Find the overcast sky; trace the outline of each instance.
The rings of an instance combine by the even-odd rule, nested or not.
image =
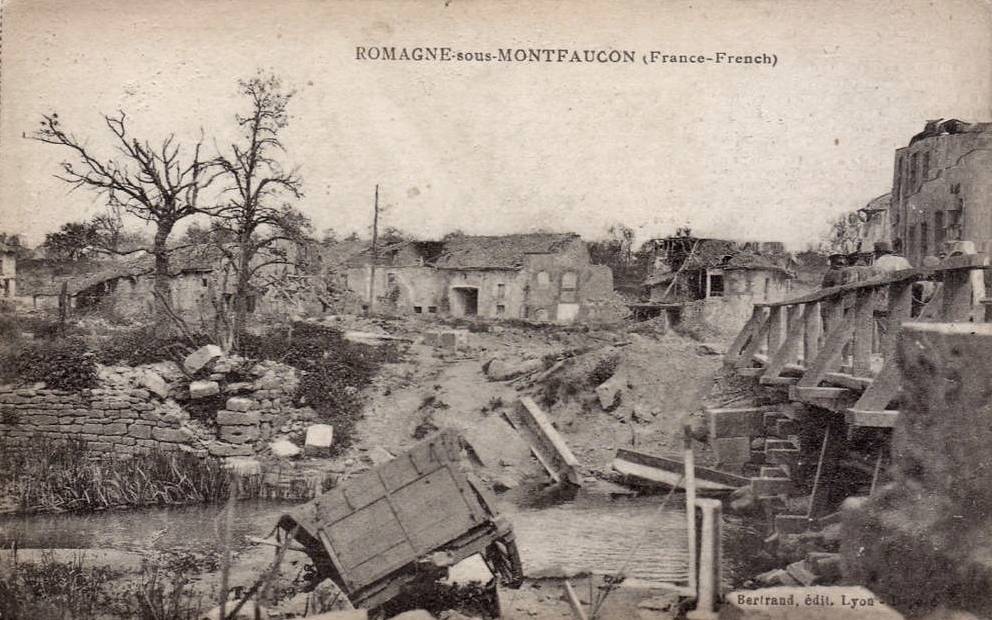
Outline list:
[[[624,221],[644,237],[670,233],[682,223],[707,236],[783,240],[795,248],[823,233],[830,219],[890,190],[894,149],[906,144],[927,118],[991,119],[992,27],[988,5],[980,0],[857,3],[769,2],[539,2],[514,5],[465,1],[372,3],[260,1],[81,1],[9,0],[4,3],[0,127],[0,230],[24,233],[32,244],[67,220],[83,219],[102,209],[102,201],[85,192],[70,193],[53,177],[64,152],[21,138],[51,109],[95,150],[111,155],[101,113],[125,109],[140,134],[159,139],[172,131],[190,141],[202,127],[208,136],[228,136],[241,102],[235,96],[236,82],[261,68],[273,71],[298,91],[291,105],[292,123],[285,135],[288,163],[299,164],[307,195],[299,204],[319,230],[364,231],[370,223],[373,186],[380,182],[385,223],[427,237],[457,229],[478,234],[550,229],[598,236],[613,222]],[[778,66],[420,62],[357,62],[355,46],[449,46],[456,51],[493,51],[502,48],[630,49],[639,53],[775,53]]]

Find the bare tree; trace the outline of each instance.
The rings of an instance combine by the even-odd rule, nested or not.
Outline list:
[[[173,133],[156,146],[130,135],[125,112],[119,111],[117,115],[104,115],[104,122],[113,137],[116,155],[105,159],[99,156],[72,133],[63,128],[56,112],[43,116],[40,128],[30,136],[34,140],[63,147],[70,151],[72,159],[61,162],[62,172],[55,176],[75,189],[84,188],[106,196],[109,208],[120,209],[137,218],[154,224],[155,230],[151,251],[155,258],[154,285],[156,296],[165,303],[170,299],[169,259],[167,241],[177,222],[198,212],[198,194],[211,180],[207,163],[200,158],[202,137],[195,145],[189,158]]]
[[[859,215],[857,211],[853,211],[840,216],[831,223],[829,231],[823,244],[823,250],[828,253],[840,253],[847,254],[861,250],[862,242],[864,238],[866,225],[864,221]]]
[[[233,315],[230,338],[226,345],[237,350],[245,330],[250,303],[254,295],[253,276],[269,265],[294,263],[282,242],[296,242],[308,235],[311,227],[308,218],[290,205],[286,200],[302,198],[302,183],[295,171],[285,171],[279,161],[277,153],[286,152],[278,134],[289,124],[286,108],[294,93],[284,90],[277,77],[257,75],[251,79],[239,81],[239,92],[249,101],[248,113],[235,115],[242,132],[242,142],[230,145],[229,153],[220,155],[212,161],[226,181],[222,194],[222,203],[210,210],[213,229],[220,239],[229,238],[234,242],[217,244],[234,273],[234,290],[231,300]]]

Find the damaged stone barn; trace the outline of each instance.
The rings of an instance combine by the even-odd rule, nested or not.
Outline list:
[[[718,329],[734,331],[740,329],[750,316],[753,304],[780,301],[791,293],[795,264],[793,258],[779,242],[739,242],[730,240],[698,238],[689,236],[675,236],[653,241],[654,269],[644,282],[644,292],[649,302],[635,305],[633,310],[642,318],[664,314],[673,325],[692,317]]]
[[[156,302],[154,295],[154,257],[147,252],[135,257],[119,259],[90,274],[54,281],[31,292],[32,306],[37,309],[54,309],[59,307],[63,286],[69,307],[77,312],[104,311],[122,318],[133,319],[149,315],[154,309]],[[192,326],[207,327],[213,324],[219,309],[226,310],[232,302],[235,276],[226,264],[227,259],[220,248],[210,245],[197,245],[172,250],[169,255],[171,309]],[[248,312],[258,317],[284,315],[288,312],[319,304],[307,276],[299,265],[303,252],[286,252],[286,263],[263,266],[253,278],[254,292],[248,299]]]
[[[361,302],[366,310],[371,299],[374,312],[497,319],[522,319],[540,322],[570,323],[577,321],[612,320],[616,315],[612,273],[608,266],[592,265],[587,245],[576,233],[531,233],[499,236],[454,236],[441,241],[405,241],[385,247],[376,253],[374,269],[371,250],[366,250],[353,257],[346,268],[345,285]]]

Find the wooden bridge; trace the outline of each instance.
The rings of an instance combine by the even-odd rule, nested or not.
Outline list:
[[[898,415],[899,374],[894,357],[896,336],[903,321],[966,322],[976,320],[986,321],[992,307],[987,300],[979,300],[984,308],[976,304],[973,277],[989,267],[989,258],[983,254],[953,256],[934,269],[910,269],[882,275],[865,281],[828,288],[797,298],[780,302],[756,304],[751,317],[728,350],[725,360],[739,375],[756,377],[761,385],[788,389],[789,399],[844,413],[847,424],[857,427],[892,428]],[[934,292],[927,304],[914,309],[913,284],[927,280],[935,282]]]
[[[837,473],[852,466],[869,479],[873,491],[889,451],[892,429],[899,415],[901,376],[896,358],[897,337],[903,322],[991,322],[992,302],[977,298],[983,292],[973,285],[990,267],[986,254],[954,256],[933,269],[911,269],[878,276],[868,280],[825,289],[783,302],[756,304],[752,315],[727,351],[725,362],[740,375],[752,377],[770,390],[786,392],[788,401],[809,405],[808,410],[833,412],[833,416],[794,419],[779,411],[741,410],[710,410],[712,438],[720,462],[721,441],[740,452],[754,436],[764,436],[762,451],[750,454],[748,463],[759,465],[760,476],[751,478],[751,492],[774,516],[773,531],[780,533],[794,533],[834,522],[838,502],[847,491],[843,488],[852,478]],[[816,462],[807,509],[800,514],[783,513],[782,496],[796,492],[798,466],[811,460]],[[876,464],[872,467],[855,453],[859,449],[848,441],[859,428],[880,438],[865,456]],[[931,281],[933,293],[925,304],[914,299],[914,284]],[[807,429],[807,445],[799,438],[804,425],[823,425],[817,430]]]

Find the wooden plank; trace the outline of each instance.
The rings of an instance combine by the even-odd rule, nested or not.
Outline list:
[[[890,285],[888,292],[888,313],[885,323],[886,327],[885,332],[881,337],[881,353],[884,359],[888,359],[894,355],[897,335],[903,321],[909,320],[912,306],[912,282],[900,282]]]
[[[787,363],[795,362],[802,339],[803,333],[805,327],[804,322],[800,320],[803,306],[795,306],[790,312],[789,328],[784,341],[774,351],[770,348],[770,358],[762,377],[771,379],[779,376]]]
[[[556,429],[552,425],[545,414],[530,397],[522,397],[519,402],[518,411],[522,420],[534,436],[536,443],[535,447],[543,452],[548,463],[553,469],[556,476],[560,479],[575,486],[581,486],[581,479],[578,472],[579,462]]]
[[[682,477],[685,470],[685,465],[682,460],[622,448],[617,450],[615,459],[613,463],[615,470],[618,466],[626,468],[635,465],[640,468],[628,470],[645,473],[649,478],[673,487]],[[698,488],[704,488],[731,490],[749,485],[749,478],[727,472],[695,465],[693,468]]]
[[[759,384],[772,386],[793,385],[799,381],[799,377],[773,376],[770,377],[766,376],[761,376],[759,379]]]
[[[760,327],[765,317],[766,313],[762,308],[754,307],[751,316],[728,349],[725,358],[726,365],[735,365],[740,360],[743,348],[748,344],[749,340],[757,331]]]
[[[797,385],[803,387],[815,387],[822,381],[826,373],[832,370],[838,365],[844,346],[848,341],[854,329],[854,317],[853,313],[844,314],[842,303],[836,303],[831,309],[831,328],[823,347],[811,365],[807,365],[807,370]]]
[[[855,408],[849,408],[845,414],[845,420],[847,424],[857,427],[892,428],[895,426],[899,414],[899,410],[871,411],[860,410]]]
[[[797,385],[790,388],[790,399],[806,401],[809,400],[835,400],[843,398],[851,392],[847,388],[832,387],[802,387]]]
[[[888,409],[889,405],[898,395],[901,385],[901,374],[894,356],[886,359],[882,369],[852,408],[863,411],[883,411]]]
[[[770,357],[779,349],[782,344],[787,312],[787,306],[780,306],[770,309],[769,326],[767,346],[767,353]]]
[[[825,374],[823,382],[855,390],[862,391],[868,388],[873,382],[873,378],[856,376],[850,374],[838,372],[829,372]]]
[[[859,376],[866,376],[870,374],[870,364],[875,325],[874,320],[874,311],[876,295],[876,289],[868,289],[857,292],[854,310],[854,329],[852,353],[853,367],[853,374]]]
[[[737,368],[736,372],[739,376],[748,377],[759,377],[764,371],[764,369],[760,367],[745,367],[743,368]]]
[[[569,580],[565,578],[564,583],[564,587],[567,599],[574,619],[577,620],[588,620],[588,618],[577,595],[574,590]]]
[[[735,364],[736,367],[745,367],[751,365],[753,356],[758,353],[761,346],[767,338],[770,326],[770,313],[762,313],[762,317],[755,332],[743,351],[739,359]]]
[[[946,258],[938,267],[931,269],[907,269],[876,276],[864,281],[826,288],[809,294],[778,302],[770,302],[755,304],[756,307],[769,308],[798,304],[817,302],[834,298],[863,289],[877,288],[899,282],[914,282],[925,278],[933,273],[966,272],[973,269],[990,269],[990,258],[983,254],[973,254]]]
[[[972,289],[970,271],[951,271],[945,273],[943,291],[941,320],[950,322],[965,321],[970,317],[972,306]]]
[[[803,350],[803,359],[804,365],[809,366],[812,360],[817,356],[819,349],[819,343],[822,333],[821,302],[813,302],[804,306],[804,327]]]

